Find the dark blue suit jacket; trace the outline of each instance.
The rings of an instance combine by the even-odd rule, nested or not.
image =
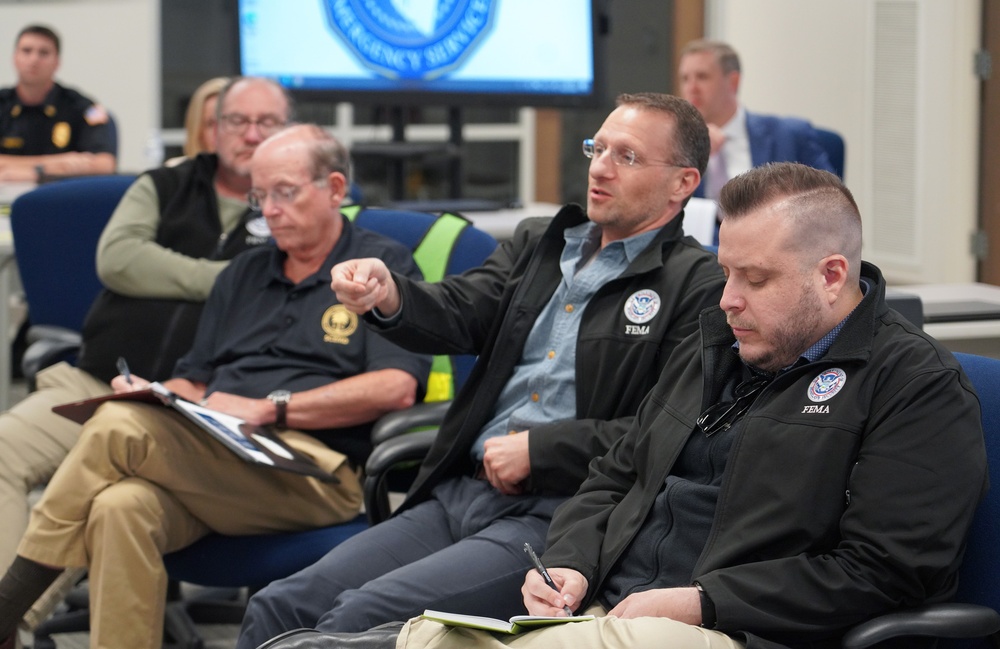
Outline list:
[[[808,121],[796,118],[751,113],[747,110],[746,115],[752,165],[756,167],[769,162],[798,162],[816,168],[836,173],[824,149],[819,145],[814,129]],[[697,197],[704,197],[703,182],[693,194]]]

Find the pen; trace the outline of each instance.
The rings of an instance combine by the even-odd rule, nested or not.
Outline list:
[[[132,385],[133,383],[130,370],[128,365],[124,357],[119,356],[117,360],[116,365],[118,371],[124,378],[129,385]]]
[[[554,582],[540,559],[534,551],[530,544],[526,542],[524,545],[524,550],[528,555],[534,566],[548,586],[559,592],[559,589]],[[574,615],[572,610],[565,604],[563,608],[567,615],[571,617]]]

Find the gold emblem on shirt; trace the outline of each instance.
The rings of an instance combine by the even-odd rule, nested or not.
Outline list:
[[[24,143],[23,139],[19,137],[13,136],[3,137],[2,144],[3,149],[18,149],[23,147]]]
[[[71,132],[71,128],[68,122],[59,122],[54,125],[52,132],[52,143],[58,148],[64,148],[69,144]]]
[[[346,309],[343,305],[337,304],[328,308],[323,315],[321,325],[325,333],[324,342],[343,344],[348,344],[349,338],[358,328],[358,316]]]
[[[46,105],[43,111],[46,117],[53,118],[56,114],[56,110],[55,106],[51,105]]]

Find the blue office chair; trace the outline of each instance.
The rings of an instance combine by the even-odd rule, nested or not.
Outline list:
[[[831,130],[814,127],[818,143],[825,151],[833,167],[834,172],[842,179],[844,179],[845,167],[845,145],[843,137],[839,134]]]
[[[993,647],[1000,646],[1000,540],[1000,360],[956,352],[957,358],[976,389],[980,400],[991,488],[976,512],[959,577],[958,591],[952,603],[929,605],[916,610],[891,613],[871,620],[855,628],[845,636],[842,646],[846,649],[864,649],[893,638],[920,636],[956,639],[981,639],[977,644],[962,646]]]
[[[95,176],[65,180],[41,186],[17,198],[11,208],[11,224],[18,267],[27,302],[31,324],[28,334],[30,345],[21,364],[30,383],[37,371],[60,360],[73,360],[80,343],[80,334],[85,316],[102,287],[96,271],[95,253],[99,237],[121,197],[134,180],[134,176]]]

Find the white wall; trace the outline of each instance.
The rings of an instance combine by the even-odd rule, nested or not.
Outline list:
[[[0,50],[8,53],[4,64],[0,64],[0,86],[11,86],[17,78],[11,60],[17,31],[29,23],[43,23],[52,27],[60,34],[62,54],[57,79],[65,85],[73,87],[106,106],[115,116],[119,134],[119,168],[125,172],[145,169],[144,145],[160,124],[160,57],[159,0],[29,0],[22,2],[7,0],[0,3]]]
[[[980,0],[708,0],[708,34],[731,43],[741,55],[744,70],[741,97],[750,110],[800,116],[841,133],[847,142],[846,181],[858,200],[865,222],[865,258],[877,263],[894,282],[947,282],[972,281],[975,269],[969,243],[977,218],[978,103],[980,86],[973,73],[973,57],[980,40]],[[893,131],[903,134],[902,141],[893,141]]]

